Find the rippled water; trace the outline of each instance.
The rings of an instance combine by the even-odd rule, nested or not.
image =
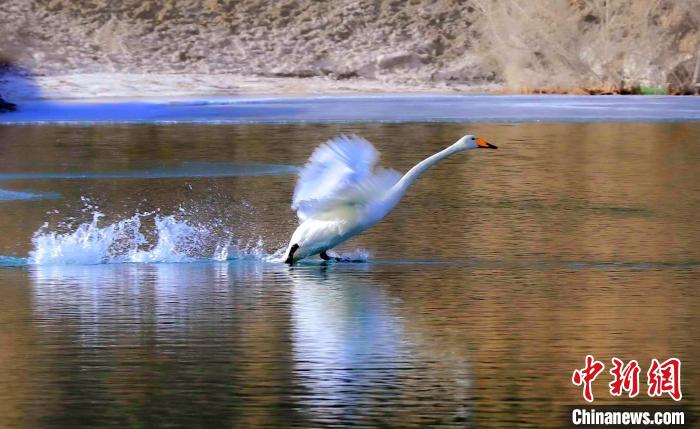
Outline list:
[[[0,427],[329,426],[401,426],[556,427],[564,423],[564,406],[584,402],[570,378],[589,352],[609,366],[609,358],[637,359],[645,372],[651,358],[679,357],[683,363],[683,402],[697,413],[700,384],[700,226],[700,123],[403,124],[332,125],[2,126],[0,134]],[[275,251],[284,246],[297,221],[289,206],[297,170],[318,143],[339,133],[357,133],[373,141],[382,154],[382,164],[404,170],[468,132],[481,135],[499,146],[499,151],[478,151],[449,158],[420,179],[386,220],[338,251],[363,255],[367,262],[322,264],[318,259],[290,268],[274,260]],[[605,376],[593,385],[597,403],[673,403],[669,398],[610,399]],[[31,259],[38,250],[57,250],[53,259]],[[65,256],[89,251],[98,253],[85,260]],[[31,194],[33,198],[10,198],[14,193]]]

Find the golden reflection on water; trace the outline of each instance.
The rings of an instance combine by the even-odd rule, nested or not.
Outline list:
[[[345,247],[369,249],[372,263],[287,266],[257,262],[9,268],[0,271],[0,427],[141,426],[162,426],[179,420],[190,427],[218,422],[229,426],[426,425],[497,427],[510,426],[559,427],[564,405],[584,402],[569,377],[589,352],[608,366],[593,386],[597,404],[612,402],[607,391],[609,358],[637,359],[642,367],[642,395],[624,404],[646,403],[644,376],[651,358],[679,357],[683,363],[683,403],[698,411],[700,240],[697,218],[700,202],[700,124],[640,124],[398,125],[103,127],[0,127],[5,171],[106,170],[134,169],[146,162],[214,161],[301,164],[318,142],[339,132],[356,132],[375,142],[386,165],[402,170],[469,131],[497,144],[500,150],[451,158],[420,179],[388,219]],[[202,179],[2,182],[0,188],[62,192],[64,200],[0,203],[0,255],[26,255],[32,233],[44,222],[84,216],[79,196],[95,197],[110,220],[157,208],[168,214],[184,203],[196,218],[225,222],[242,239],[262,237],[270,251],[284,244],[295,223],[288,201],[295,182],[290,175]],[[672,404],[664,397],[651,402]]]
[[[32,427],[64,415],[63,427],[78,420],[113,425],[151,421],[163,423],[175,418],[191,423],[201,418],[226,419],[235,425],[346,424],[359,421],[398,425],[433,423],[498,427],[509,421],[552,427],[560,426],[562,406],[582,402],[578,389],[570,384],[570,374],[588,352],[607,363],[611,356],[639,360],[645,371],[652,357],[676,356],[683,360],[684,400],[696,405],[697,377],[698,270],[673,268],[660,270],[537,268],[514,267],[480,268],[438,265],[307,266],[292,268],[252,262],[33,268],[28,279],[22,273],[3,271],[3,292],[34,290],[3,304],[4,321],[21,329],[5,334],[0,372],[3,385],[4,424]],[[610,401],[604,376],[595,385],[596,401]],[[97,413],[94,404],[110,412]]]

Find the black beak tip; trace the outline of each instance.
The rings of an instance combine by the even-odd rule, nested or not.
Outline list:
[[[488,143],[488,144],[487,148],[490,149],[498,149],[498,147],[492,144]]]

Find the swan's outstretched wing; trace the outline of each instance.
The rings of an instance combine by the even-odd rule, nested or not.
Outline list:
[[[370,142],[357,136],[339,136],[321,145],[314,151],[307,164],[300,173],[293,197],[292,207],[302,221],[320,212],[331,211],[342,205],[364,205],[380,197],[399,180],[400,174],[394,170],[375,168],[379,154]]]

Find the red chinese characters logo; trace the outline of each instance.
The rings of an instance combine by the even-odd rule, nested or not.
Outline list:
[[[610,371],[614,378],[613,381],[609,383],[610,390],[610,394],[614,396],[621,396],[622,391],[627,391],[630,398],[636,397],[639,392],[639,378],[640,368],[638,362],[635,360],[630,361],[625,367],[620,359],[613,357],[612,359],[613,367]]]
[[[572,383],[578,386],[583,385],[583,396],[586,401],[591,402],[593,401],[592,384],[598,375],[603,371],[604,367],[603,363],[594,359],[592,355],[586,355],[586,364],[584,368],[575,370],[572,376]]]
[[[682,396],[680,385],[680,377],[681,361],[675,358],[671,358],[660,364],[657,359],[653,359],[650,367],[647,373],[648,395],[652,397],[656,396],[660,396],[664,393],[668,393],[670,397],[677,401],[681,400]]]
[[[661,396],[666,393],[677,402],[682,399],[681,386],[681,361],[676,358],[671,358],[661,363],[656,359],[652,359],[647,375],[648,396],[653,397]],[[627,392],[629,398],[635,398],[640,391],[639,377],[641,370],[640,366],[636,360],[631,360],[625,365],[623,361],[613,356],[611,360],[613,365],[609,372],[612,376],[612,381],[608,384],[610,395],[615,396],[622,396],[623,392]],[[572,377],[573,384],[577,386],[583,386],[583,398],[589,402],[593,402],[592,384],[605,367],[603,363],[594,359],[593,355],[587,355],[585,361],[585,367],[574,370]]]

